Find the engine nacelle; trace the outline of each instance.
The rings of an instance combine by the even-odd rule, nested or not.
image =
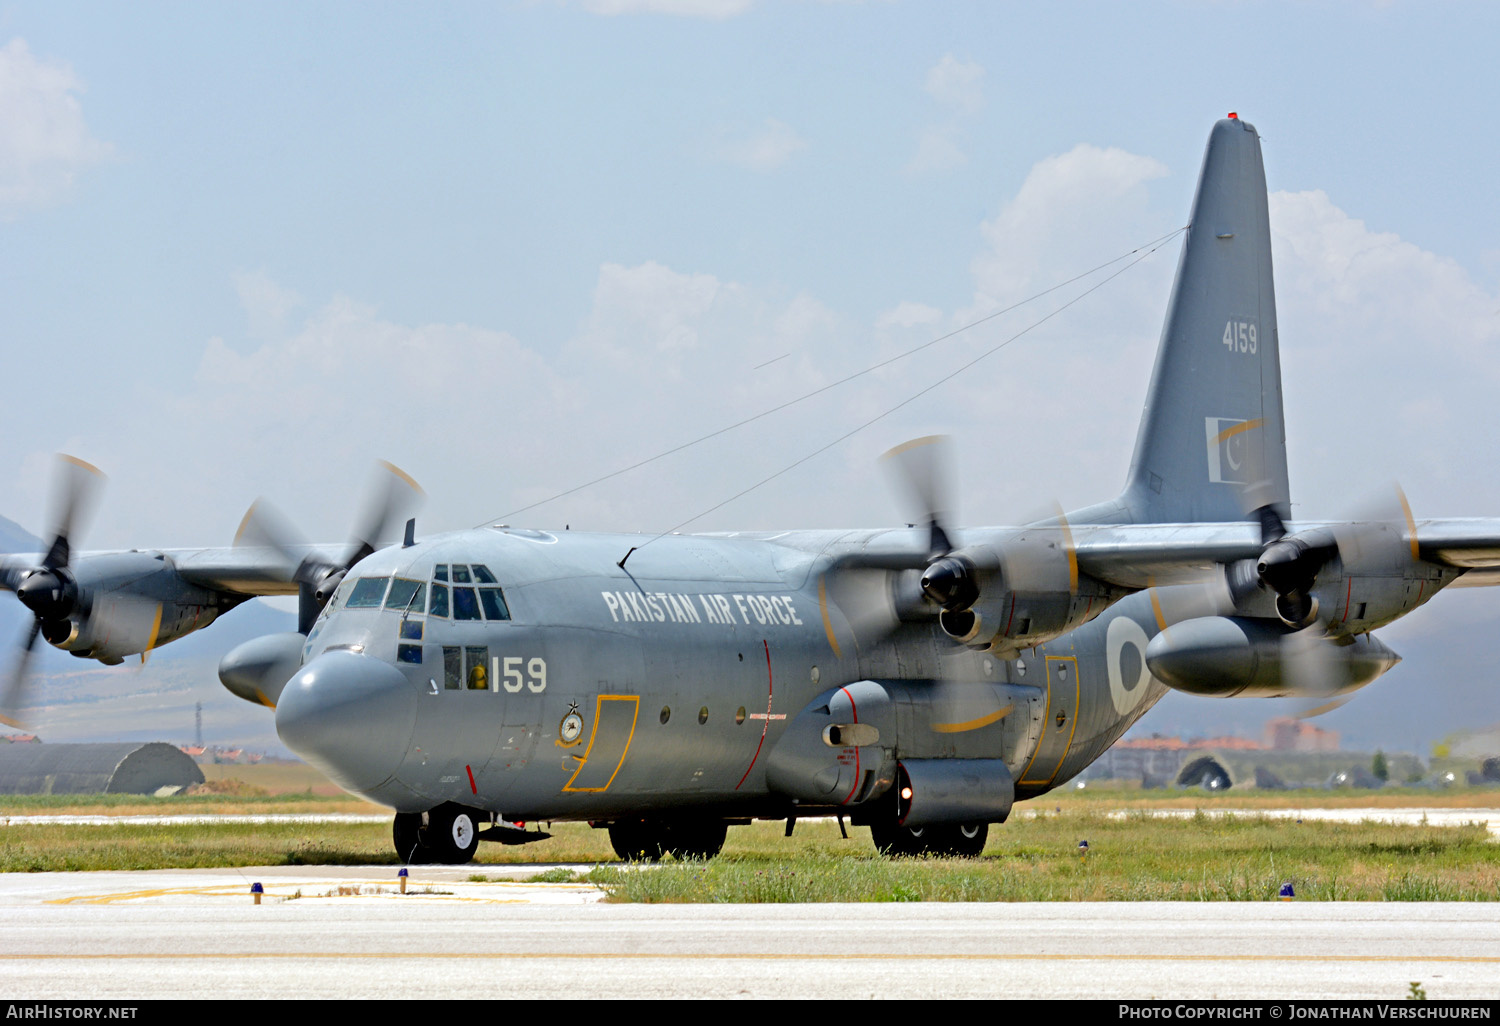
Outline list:
[[[241,600],[185,582],[164,553],[132,552],[78,558],[70,569],[57,571],[77,593],[68,616],[43,621],[42,634],[50,644],[81,657],[90,657],[111,665],[120,662],[127,656],[142,653],[210,625],[222,611]]]
[[[1277,594],[1276,612],[1287,625],[1300,628],[1317,621],[1349,634],[1370,631],[1393,621],[1427,600],[1456,577],[1451,569],[1421,560],[1412,541],[1403,535],[1400,523],[1376,521],[1333,528],[1318,528],[1287,536],[1267,545],[1256,563],[1260,581]]]
[[[976,649],[991,649],[1005,655],[1042,644],[1084,624],[1125,593],[1079,572],[1065,530],[1056,526],[1027,530],[995,546],[969,546],[935,562],[923,584],[949,589],[954,598],[943,610],[938,620],[945,633],[956,641]]]
[[[1301,642],[1290,628],[1273,621],[1231,617],[1203,617],[1174,624],[1151,640],[1145,651],[1146,666],[1159,681],[1177,690],[1210,697],[1252,696],[1281,697],[1300,693],[1298,672],[1288,646]],[[1324,647],[1318,656],[1321,664],[1331,667],[1327,697],[1348,693],[1371,683],[1399,661],[1399,656],[1373,636],[1366,634],[1343,639],[1310,642]]]

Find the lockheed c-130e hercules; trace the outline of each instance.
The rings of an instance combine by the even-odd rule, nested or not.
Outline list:
[[[1333,702],[1382,675],[1399,658],[1370,634],[1453,584],[1495,584],[1500,567],[1500,520],[1413,520],[1409,511],[1364,523],[1291,523],[1266,189],[1258,134],[1233,115],[1212,128],[1125,488],[1118,498],[1024,527],[957,529],[949,523],[930,438],[892,451],[923,511],[918,528],[667,536],[641,546],[639,536],[494,527],[428,537],[377,547],[399,504],[387,502],[346,553],[292,544],[266,519],[248,515],[241,544],[225,549],[72,554],[73,515],[95,478],[88,465],[72,461],[49,552],[0,562],[0,578],[36,616],[4,702],[12,717],[35,636],[76,654],[112,663],[190,633],[252,595],[299,594],[299,632],[256,638],[225,656],[219,676],[234,694],[272,707],[283,743],[349,791],[394,809],[394,845],[407,861],[467,862],[482,839],[519,843],[546,835],[515,824],[581,820],[604,826],[621,857],[713,856],[730,826],[757,818],[837,815],[870,827],[876,845],[892,853],[977,854],[1016,801],[1038,796],[1078,775],[1171,688],[1210,696],[1302,696],[1311,703]]]

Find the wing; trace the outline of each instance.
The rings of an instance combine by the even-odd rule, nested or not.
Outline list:
[[[1452,585],[1458,587],[1500,586],[1500,520],[1489,518],[1439,519],[1416,522],[1417,547],[1424,560],[1462,571],[1462,576]]]

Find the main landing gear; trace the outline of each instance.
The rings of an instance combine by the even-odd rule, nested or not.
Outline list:
[[[981,855],[987,839],[988,823],[956,824],[932,824],[916,827],[897,826],[893,817],[870,824],[875,847],[882,853],[894,857],[932,856],[973,858]]]
[[[464,864],[470,862],[478,848],[480,815],[474,810],[452,803],[446,803],[426,813],[396,813],[393,823],[393,840],[398,856],[407,864]]]
[[[607,827],[611,844],[618,856],[627,861],[658,861],[668,854],[679,859],[706,859],[714,857],[721,851],[727,835],[727,823],[715,820],[700,821],[633,819],[613,822]]]

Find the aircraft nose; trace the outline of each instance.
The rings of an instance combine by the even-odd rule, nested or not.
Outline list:
[[[407,751],[415,722],[417,696],[412,686],[396,668],[373,657],[347,650],[324,652],[306,665],[285,685],[276,705],[276,728],[286,746],[347,790],[358,792],[372,789],[387,780],[401,763]]]

